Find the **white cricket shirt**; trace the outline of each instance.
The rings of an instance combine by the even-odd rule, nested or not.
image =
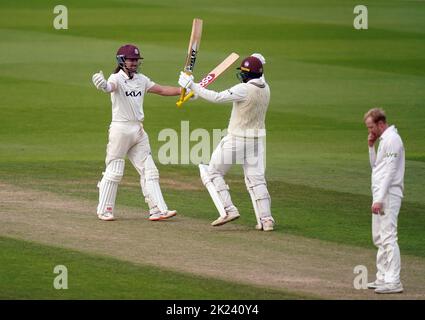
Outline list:
[[[155,83],[143,74],[136,73],[131,80],[128,76],[122,69],[117,73],[113,74],[112,73],[107,82],[115,84],[117,90],[111,92],[112,112],[112,121],[124,122],[127,121],[143,121],[144,117],[143,106],[144,95]]]
[[[373,202],[384,202],[384,199],[388,193],[397,196],[403,197],[405,164],[405,152],[402,140],[394,126],[389,126],[383,133],[379,139],[380,140],[377,155],[374,147],[369,147],[369,156],[372,169],[372,186]]]
[[[233,107],[228,127],[228,132],[232,135],[240,137],[245,137],[252,138],[266,136],[265,123],[266,113],[270,99],[270,90],[268,85],[263,78],[249,80],[247,83],[241,83],[221,92],[217,92],[203,88],[198,84],[192,84],[193,91],[206,100],[211,102],[218,103],[233,102]]]

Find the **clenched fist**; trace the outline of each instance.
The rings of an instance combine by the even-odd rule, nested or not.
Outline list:
[[[184,72],[181,72],[180,75],[178,83],[182,88],[190,88],[190,87],[192,84],[194,79],[193,75],[189,75]]]
[[[93,83],[97,89],[107,92],[107,82],[104,76],[102,71],[98,71],[100,72],[93,74],[92,79]]]

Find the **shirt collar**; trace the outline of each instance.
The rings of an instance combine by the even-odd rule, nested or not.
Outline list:
[[[120,70],[118,73],[123,77],[125,78],[123,79],[129,80],[130,79],[128,75],[121,69]]]
[[[265,88],[266,84],[263,78],[254,78],[256,79],[252,79],[247,82],[260,88]]]
[[[250,80],[249,79],[248,83],[255,83],[259,85],[264,85],[265,83],[263,79],[261,78],[255,78]]]
[[[396,129],[394,125],[392,125],[386,129],[381,136],[380,139],[381,140],[385,139],[387,136],[391,134],[391,132],[397,131],[396,130]]]

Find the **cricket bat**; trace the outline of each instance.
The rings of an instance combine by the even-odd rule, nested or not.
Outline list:
[[[203,20],[197,18],[193,19],[192,30],[188,48],[188,50],[184,70],[187,74],[192,74],[193,70],[196,60],[198,51],[200,46],[200,42],[202,33]],[[186,93],[186,89],[182,87],[180,99],[177,103],[183,100]]]
[[[239,58],[239,55],[235,53],[232,53],[211,71],[210,71],[208,75],[203,78],[199,83],[200,86],[205,87],[209,86],[212,83],[225,71]],[[182,104],[191,98],[194,94],[195,93],[191,92],[182,99],[184,100],[180,100],[176,103],[179,108]]]

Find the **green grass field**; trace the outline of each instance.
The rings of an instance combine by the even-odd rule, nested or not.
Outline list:
[[[228,299],[297,299],[306,297],[293,294],[285,294],[280,291],[272,290],[197,277],[191,275],[173,272],[152,266],[141,266],[99,256],[86,255],[73,251],[4,238],[0,238],[2,264],[0,268],[0,279],[3,289],[0,293],[0,299],[146,299],[150,300],[161,299],[213,299],[217,300]],[[67,265],[68,283],[67,289],[55,289],[52,282],[60,273],[53,273],[53,267],[62,264]]]
[[[204,20],[203,38],[194,78],[199,79],[233,50],[243,56],[259,51],[267,58],[265,72],[272,96],[267,118],[267,174],[273,214],[278,224],[275,232],[372,249],[370,225],[370,171],[367,148],[367,132],[362,122],[363,115],[370,107],[381,106],[387,111],[389,122],[396,124],[405,143],[406,155],[405,196],[399,219],[399,242],[402,253],[425,260],[425,200],[423,186],[425,175],[425,1],[365,1],[369,11],[369,30],[353,29],[353,9],[358,1],[314,0],[290,1],[273,0],[199,1],[99,1],[63,1],[69,11],[69,30],[54,30],[53,25],[55,1],[4,1],[0,1],[0,96],[0,182],[95,201],[97,197],[96,185],[103,169],[108,126],[111,114],[109,97],[97,91],[91,83],[91,75],[99,70],[108,75],[115,67],[114,53],[121,44],[130,43],[138,45],[144,57],[142,72],[159,84],[177,85],[177,79],[184,62],[192,18],[199,17]],[[103,287],[101,293],[93,289],[82,295],[57,296],[52,292],[35,290],[40,282],[28,280],[6,281],[15,263],[25,263],[24,252],[17,247],[33,246],[2,239],[0,248],[14,258],[3,255],[0,298],[148,298],[139,289],[142,283],[152,288],[152,299],[172,298],[178,295],[189,298],[217,298],[220,286],[212,281],[209,295],[201,288],[197,291],[198,282],[189,275],[173,275],[171,288],[159,284],[156,273],[150,278],[141,277],[131,289],[121,285],[123,295],[112,295],[113,285]],[[190,121],[190,128],[225,129],[230,115],[231,105],[215,105],[199,100],[188,103],[182,110],[175,107],[175,98],[147,95],[144,104],[146,130],[149,134],[154,158],[162,144],[157,138],[161,129],[170,128],[180,131],[181,121]],[[169,206],[177,209],[182,216],[203,219],[207,225],[217,214],[209,197],[202,186],[196,165],[163,165],[157,163],[162,178],[179,181],[198,187],[188,191],[164,183],[163,191]],[[235,224],[254,226],[255,219],[250,199],[244,185],[242,167],[235,166],[227,177],[235,203],[243,215]],[[128,161],[125,177],[116,204],[147,209],[137,185],[137,174]],[[249,298],[293,298],[297,296],[262,293],[251,288],[236,285],[228,290],[227,296],[241,297],[251,291]],[[106,264],[103,258],[78,256],[76,262],[86,266],[89,275]],[[230,70],[211,86],[214,90],[223,90],[237,82],[235,71]],[[52,252],[48,247],[37,246],[31,259],[39,273],[46,264],[43,251]],[[125,265],[124,283],[147,270],[142,266]],[[62,254],[70,260],[70,252]]]

